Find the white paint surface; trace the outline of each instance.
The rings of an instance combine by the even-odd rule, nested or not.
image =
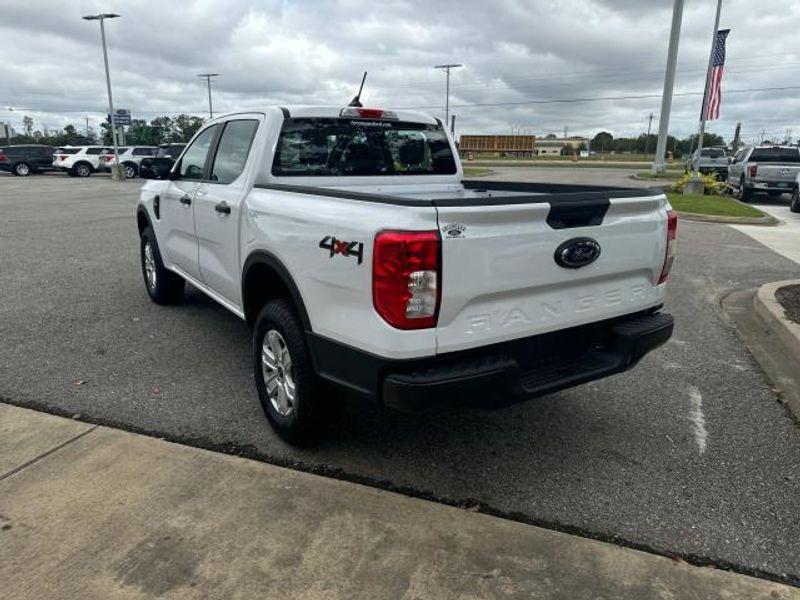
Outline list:
[[[755,204],[754,206],[763,212],[781,220],[783,224],[774,227],[738,225],[732,227],[742,232],[776,252],[800,264],[800,213],[793,213],[789,210],[788,201],[788,195],[782,196],[787,200],[786,204]]]
[[[706,424],[702,404],[702,396],[698,388],[694,386],[688,386],[690,404],[689,419],[692,425],[693,432],[698,448],[700,455],[704,454],[706,450],[708,433],[706,428]]]

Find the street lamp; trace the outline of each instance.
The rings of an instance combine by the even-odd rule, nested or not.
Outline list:
[[[203,73],[197,75],[198,77],[205,78],[207,82],[208,97],[209,111],[209,118],[213,118],[213,113],[211,91],[211,78],[219,76],[219,73]]]
[[[117,18],[121,15],[110,13],[100,13],[102,14],[82,16],[86,21],[99,20],[105,69],[109,106],[109,116],[112,133],[112,140],[114,151],[114,171],[112,174],[112,179],[119,179],[119,166],[117,136],[111,84],[105,35],[104,26],[104,20],[107,19]]]
[[[444,70],[446,73],[446,94],[445,117],[445,128],[449,120],[449,92],[450,70],[454,68],[458,68],[464,66],[460,64],[445,64],[434,66],[434,68]]]

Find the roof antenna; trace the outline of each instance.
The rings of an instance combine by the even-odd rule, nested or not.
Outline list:
[[[367,74],[367,71],[364,71],[360,87],[358,93],[351,101],[348,106],[353,107],[361,107],[363,106],[360,100],[360,96],[362,92]]]

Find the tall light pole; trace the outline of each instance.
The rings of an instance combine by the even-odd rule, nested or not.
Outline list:
[[[444,70],[446,73],[446,94],[445,115],[445,119],[444,121],[446,125],[449,120],[449,91],[450,73],[451,69],[456,68],[464,66],[460,64],[444,64],[435,66],[434,68]]]
[[[197,75],[198,77],[205,78],[207,82],[208,99],[209,111],[209,118],[213,118],[213,112],[211,92],[211,78],[219,76],[219,73],[203,73]]]
[[[100,13],[102,14],[83,16],[84,20],[99,20],[100,24],[101,36],[106,78],[109,106],[109,114],[114,152],[114,171],[112,174],[112,179],[119,179],[119,163],[116,125],[114,117],[115,113],[114,109],[109,67],[104,25],[104,20],[107,19],[117,18],[121,15],[110,13]]]
[[[659,123],[659,129],[656,152],[652,166],[652,171],[657,173],[665,171],[665,159],[667,139],[675,75],[684,0],[675,0],[674,3],[666,69]]]

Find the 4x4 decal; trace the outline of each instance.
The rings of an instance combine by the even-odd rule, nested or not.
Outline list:
[[[334,236],[325,236],[319,243],[319,247],[329,251],[329,258],[333,258],[335,254],[340,254],[344,256],[352,256],[357,257],[359,266],[363,261],[363,242],[349,242],[336,239]]]

